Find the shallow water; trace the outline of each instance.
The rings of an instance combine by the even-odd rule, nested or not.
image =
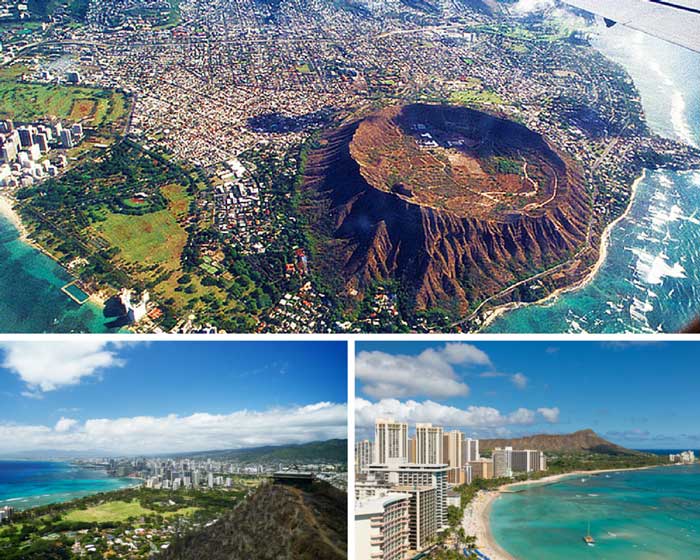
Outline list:
[[[0,332],[21,333],[31,333],[112,332],[106,326],[106,322],[101,309],[91,303],[78,305],[59,289],[72,279],[69,274],[51,259],[32,246],[19,239],[19,234],[15,226],[4,216],[0,214]]]
[[[140,484],[138,480],[122,478],[110,478],[104,471],[82,468],[59,462],[13,461],[0,461],[0,507],[9,506],[21,510],[52,503],[69,501],[92,494],[124,488]]]
[[[622,472],[606,475],[577,477],[547,486],[533,487],[520,492],[502,495],[494,503],[490,518],[493,534],[500,546],[520,560],[624,559],[629,560],[696,558],[700,547],[700,466],[659,468],[645,471]],[[597,541],[592,548],[583,542],[590,523],[591,534]]]

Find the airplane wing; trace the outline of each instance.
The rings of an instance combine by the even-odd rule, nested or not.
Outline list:
[[[700,0],[561,0],[566,4],[603,17],[608,25],[617,23],[700,53]]]

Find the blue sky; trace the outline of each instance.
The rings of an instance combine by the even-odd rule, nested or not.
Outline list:
[[[127,452],[139,447],[135,441],[161,448],[154,451],[222,448],[299,442],[345,436],[347,389],[347,350],[344,342],[185,342],[111,343],[99,339],[76,342],[0,343],[0,449],[92,449]]]
[[[419,342],[391,343],[357,343],[357,364],[358,428],[367,433],[372,417],[381,414],[401,415],[442,424],[454,423],[477,435],[518,435],[530,433],[563,433],[590,428],[617,443],[634,448],[700,447],[700,376],[696,375],[700,344],[688,342],[646,343],[552,342],[480,342],[469,345],[451,345]]]

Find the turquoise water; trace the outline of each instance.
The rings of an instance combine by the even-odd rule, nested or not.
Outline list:
[[[83,332],[110,332],[106,326],[101,309],[90,303],[78,305],[59,289],[73,279],[51,259],[33,247],[19,240],[19,235],[13,224],[0,214],[0,332],[27,333],[56,332],[60,333]]]
[[[516,493],[504,494],[494,502],[490,520],[495,539],[507,551],[520,560],[608,560],[619,559],[630,560],[700,558],[700,466],[696,466],[660,468],[646,471],[619,472],[614,474],[571,478],[553,485],[534,487]],[[583,541],[590,520],[591,534],[596,540],[595,547],[588,546]]]
[[[627,332],[674,332],[686,325],[700,310],[700,171],[679,173],[669,172],[650,172],[639,187],[628,217],[620,222],[612,231],[607,259],[593,281],[585,287],[542,304],[520,308],[503,315],[488,327],[484,332],[585,332],[604,333]],[[649,125],[656,133],[697,146],[700,142],[700,55],[617,26],[596,41],[596,47],[627,69],[640,92]]]
[[[68,501],[96,493],[110,491],[137,485],[141,482],[135,479],[109,477],[104,471],[83,468],[60,462],[12,461],[0,461],[0,507],[9,506],[22,510],[41,505]]]

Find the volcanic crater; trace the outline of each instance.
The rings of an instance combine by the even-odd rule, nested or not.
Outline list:
[[[411,295],[417,309],[442,307],[464,312],[513,283],[572,257],[586,242],[591,203],[578,165],[538,134],[518,123],[463,107],[427,104],[391,106],[327,132],[309,156],[303,187],[309,221],[323,242],[316,256],[326,274],[339,275],[349,293],[361,292],[373,282],[388,279],[399,280]]]

